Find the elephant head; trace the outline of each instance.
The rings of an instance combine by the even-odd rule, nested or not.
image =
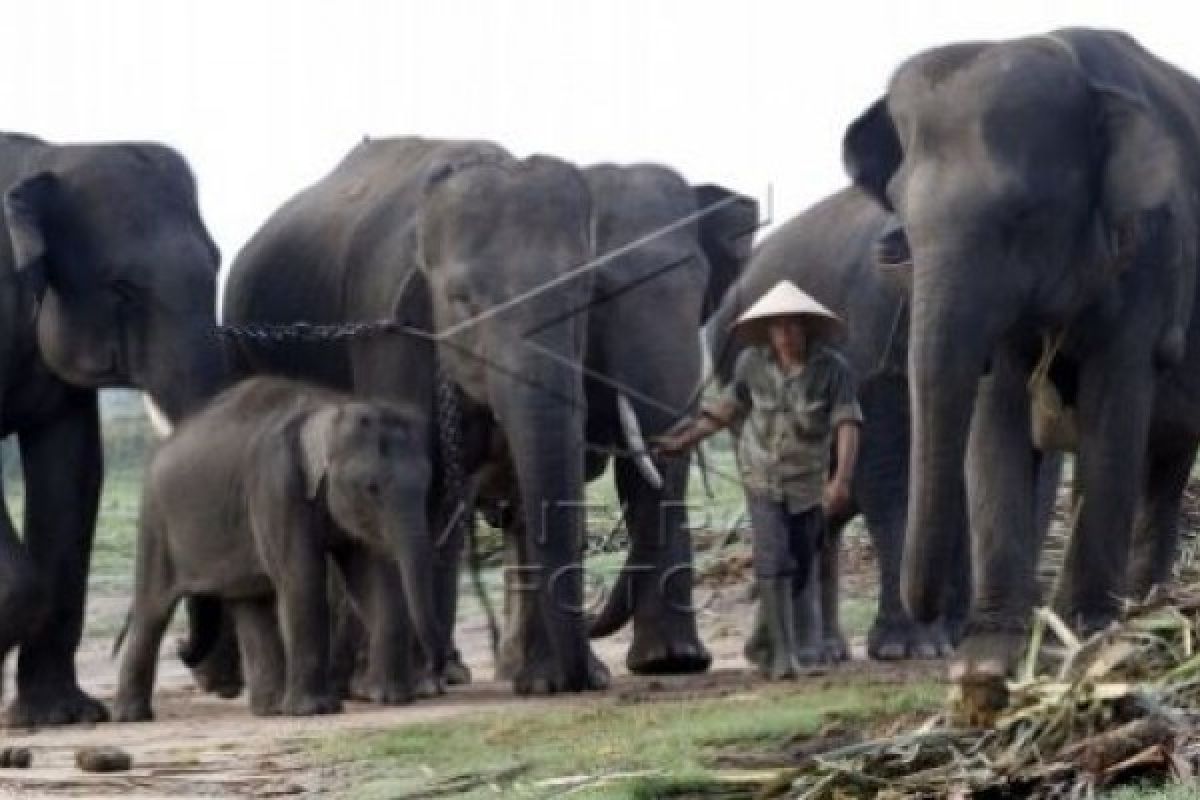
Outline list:
[[[432,541],[424,508],[431,472],[418,427],[400,412],[376,403],[349,401],[320,408],[305,418],[299,429],[299,452],[308,500],[321,497],[332,521],[349,536],[395,562],[402,577],[406,604],[418,638],[434,668],[440,670],[445,657],[432,595]]]
[[[24,289],[26,313],[36,316],[36,342],[42,357],[53,372],[68,383],[88,387],[135,387],[145,389],[173,421],[215,393],[224,379],[224,360],[213,334],[219,254],[200,218],[194,180],[182,157],[159,144],[46,147],[29,174],[9,187],[2,201],[14,269]]]
[[[417,223],[417,255],[430,287],[441,366],[473,402],[490,409],[502,433],[517,477],[532,570],[564,689],[587,689],[587,644],[582,625],[582,577],[581,573],[584,409],[580,368],[586,340],[586,308],[592,293],[592,272],[586,266],[592,254],[591,204],[587,186],[577,168],[543,155],[517,160],[497,148],[481,152],[477,148],[465,158],[431,169]]]
[[[1186,254],[1195,238],[1180,182],[1180,152],[1130,65],[1114,48],[1132,46],[1130,41],[1080,31],[1021,40],[942,47],[914,57],[897,70],[886,93],[846,130],[843,158],[852,180],[902,221],[913,260],[913,275],[909,367],[913,405],[912,473],[905,558],[905,597],[911,611],[922,621],[937,616],[941,582],[966,520],[964,457],[978,383],[997,345],[1066,326],[1083,314],[1119,307],[1118,285],[1128,269],[1145,270],[1140,281],[1161,305],[1160,325],[1147,338],[1163,362],[1179,361],[1194,292],[1193,257]]]

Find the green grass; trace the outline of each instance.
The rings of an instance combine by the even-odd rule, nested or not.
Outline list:
[[[1193,785],[1180,785],[1165,787],[1130,787],[1103,793],[1099,796],[1105,800],[1194,800],[1200,793],[1200,786]]]
[[[626,704],[610,703],[579,709],[480,714],[355,738],[333,737],[317,745],[317,758],[324,762],[366,762],[366,773],[355,776],[354,798],[395,797],[409,791],[419,794],[432,781],[470,772],[489,774],[521,765],[525,768],[514,785],[504,787],[503,796],[554,797],[563,789],[535,786],[536,781],[572,775],[600,776],[614,773],[656,770],[653,781],[702,779],[708,772],[705,757],[717,746],[779,744],[798,734],[814,733],[834,715],[839,719],[865,719],[933,709],[940,703],[945,689],[933,684],[879,686],[863,682],[829,688],[770,687],[719,698]],[[646,790],[648,778],[635,778],[577,795],[586,798],[624,798]],[[481,787],[455,797],[495,797],[493,790]]]

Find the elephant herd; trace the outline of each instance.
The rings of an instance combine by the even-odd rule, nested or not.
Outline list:
[[[657,455],[647,444],[693,414],[705,382],[701,330],[719,381],[727,376],[738,346],[728,324],[778,279],[788,278],[843,317],[849,331],[841,346],[858,375],[865,420],[852,508],[831,529],[863,515],[880,560],[880,600],[867,651],[883,659],[955,654],[958,671],[1008,669],[1037,601],[1035,566],[1064,451],[1073,454],[1075,520],[1056,606],[1073,625],[1093,629],[1169,574],[1177,543],[1178,509],[1200,438],[1200,321],[1193,319],[1200,226],[1200,84],[1120,33],[1074,29],[1029,38],[939,46],[902,63],[881,98],[847,127],[842,154],[851,183],[751,246],[759,211],[751,198],[656,165],[582,167],[548,156],[517,157],[493,143],[406,138],[363,140],[330,173],[275,211],[231,263],[216,327],[218,253],[199,215],[193,176],[179,154],[156,144],[54,145],[21,134],[0,137],[6,247],[0,247],[0,349],[3,434],[17,433],[26,486],[23,538],[0,513],[0,656],[18,650],[12,725],[106,720],[108,709],[80,689],[73,664],[83,625],[87,569],[103,471],[95,391],[120,385],[143,389],[177,429],[153,457],[144,487],[134,590],[115,713],[123,720],[148,719],[158,646],[175,605],[186,597],[191,631],[182,653],[211,686],[246,686],[259,713],[328,713],[349,690],[380,702],[403,702],[470,678],[453,642],[462,547],[477,514],[505,531],[510,602],[496,668],[521,694],[601,689],[611,677],[588,643],[633,622],[627,667],[637,674],[701,672],[711,664],[693,614],[686,458]],[[611,474],[631,539],[626,563],[600,610],[584,608],[584,486]],[[837,622],[837,536],[831,536],[798,607],[804,658],[844,658],[848,651]]]

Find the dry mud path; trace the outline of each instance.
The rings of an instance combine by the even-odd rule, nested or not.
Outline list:
[[[16,797],[159,798],[325,796],[340,791],[351,797],[356,772],[367,764],[314,764],[311,741],[347,733],[357,734],[449,719],[468,714],[620,703],[674,701],[746,691],[758,681],[745,667],[739,650],[752,614],[742,585],[706,590],[710,601],[701,617],[704,639],[715,655],[713,671],[699,676],[649,678],[627,675],[622,665],[630,634],[628,630],[595,643],[598,654],[615,670],[614,686],[608,692],[540,698],[514,698],[508,685],[491,681],[492,667],[484,618],[471,617],[459,626],[459,643],[476,678],[474,685],[455,688],[443,698],[392,709],[352,703],[343,714],[314,718],[258,718],[248,714],[244,699],[225,700],[198,693],[167,641],[160,663],[155,722],[47,729],[0,731],[2,745],[29,747],[34,763],[29,770],[0,769],[0,798]],[[79,656],[81,681],[94,695],[110,701],[115,691],[117,663],[110,657],[111,635],[94,635],[86,639]],[[135,768],[125,773],[91,774],[78,770],[73,763],[77,747],[113,745],[130,752]],[[888,666],[864,662],[860,645],[854,663],[840,667],[819,680],[834,683],[854,674],[901,681],[919,671],[927,676],[937,665]],[[108,615],[107,624],[89,627],[110,631],[124,609],[124,597],[94,595],[88,609],[90,618]]]

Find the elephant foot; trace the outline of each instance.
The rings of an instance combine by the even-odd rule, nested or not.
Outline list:
[[[195,667],[191,669],[193,679],[203,692],[225,699],[233,699],[240,695],[244,687],[244,683],[236,637],[230,636],[222,636],[212,651]],[[176,649],[181,652],[186,648],[186,640],[177,640]]]
[[[470,670],[463,661],[459,652],[456,649],[447,660],[443,672],[443,680],[446,685],[451,686],[461,686],[470,685],[472,681],[472,674]]]
[[[626,664],[631,673],[642,675],[692,674],[705,672],[711,667],[712,655],[695,636],[682,636],[675,639],[640,637],[636,636],[627,656]]]
[[[840,631],[826,633],[821,644],[822,652],[822,663],[835,664],[846,662],[850,660],[850,650],[848,642]]]
[[[769,639],[764,625],[756,625],[752,630],[743,647],[743,656],[748,663],[764,671],[768,665],[771,651]]]
[[[291,716],[308,716],[332,714],[341,712],[342,706],[340,699],[333,695],[319,694],[294,694],[288,693],[284,698],[282,705],[282,713]]]
[[[253,715],[261,717],[276,716],[282,714],[282,702],[280,694],[269,694],[265,696],[257,697],[252,694],[250,701],[250,710]]]
[[[412,703],[415,698],[414,693],[406,687],[392,682],[382,685],[375,685],[367,688],[362,694],[363,699],[367,702],[378,705],[389,706],[406,705]]]
[[[1013,630],[989,631],[984,630],[970,633],[955,652],[950,665],[949,675],[952,680],[960,682],[1012,674],[1026,648],[1026,632]]]
[[[125,699],[118,696],[113,707],[113,721],[126,723],[152,721],[154,717],[151,702],[147,698]]]
[[[416,699],[430,699],[446,694],[446,682],[437,680],[432,677],[427,675],[422,677],[417,681],[413,690],[413,697]]]
[[[572,686],[557,667],[548,663],[549,659],[542,657],[536,657],[521,667],[513,680],[514,691],[520,695],[548,695],[566,691],[603,690],[611,685],[611,672],[595,655],[589,652],[587,672],[583,686]]]
[[[92,724],[110,721],[109,711],[103,704],[88,695],[75,685],[67,687],[46,687],[33,691],[19,691],[16,699],[5,715],[5,723],[8,727],[21,728],[32,728],[73,724]]]
[[[805,668],[795,656],[789,656],[775,655],[770,661],[763,673],[765,678],[770,681],[791,681],[799,678]]]
[[[910,659],[933,659],[948,656],[953,652],[953,647],[942,623],[918,624],[908,620],[886,621],[877,619],[868,635],[868,654],[870,658],[882,661],[896,661]]]

